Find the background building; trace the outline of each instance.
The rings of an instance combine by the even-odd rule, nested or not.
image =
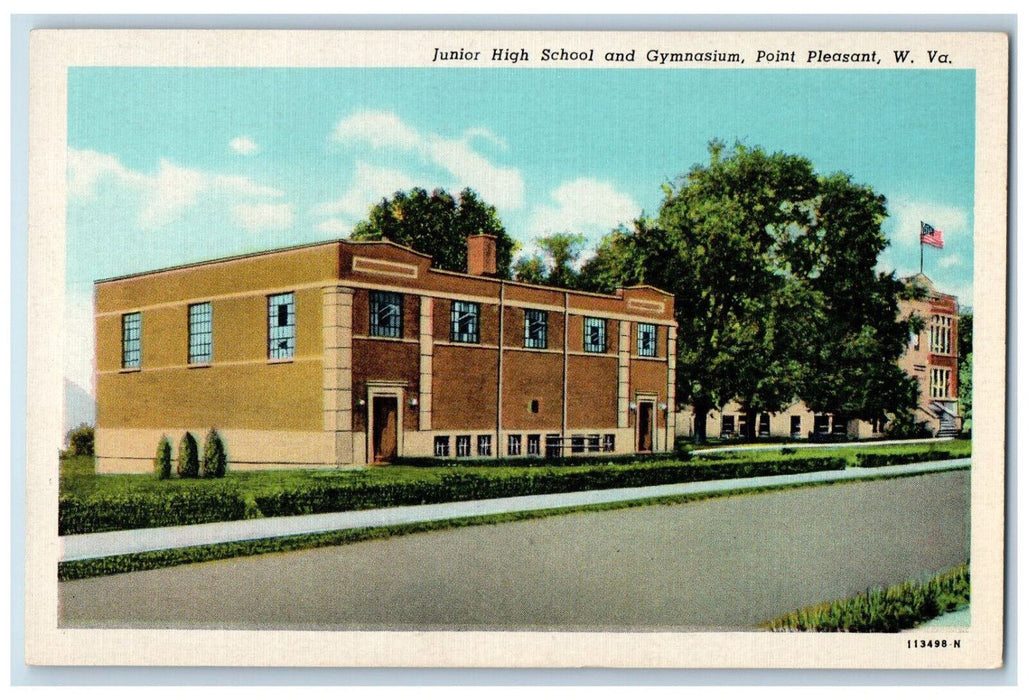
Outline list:
[[[903,279],[906,284],[921,287],[925,293],[924,299],[898,302],[900,317],[919,316],[925,323],[920,333],[912,334],[906,350],[898,361],[899,366],[918,381],[918,401],[914,421],[924,423],[932,434],[939,437],[955,436],[960,432],[961,424],[958,407],[958,368],[957,335],[959,316],[957,297],[938,291],[930,279],[922,273]],[[856,420],[838,420],[831,414],[815,414],[801,401],[796,401],[784,410],[774,414],[762,413],[757,415],[754,433],[759,437],[799,438],[830,436],[858,439],[885,436],[885,423]],[[707,436],[738,437],[745,435],[745,414],[738,402],[731,401],[719,411],[709,412],[707,419]],[[677,416],[678,435],[691,437],[693,433],[693,415],[690,407],[685,407]]]
[[[97,470],[101,472],[148,472],[161,434],[176,443],[187,430],[200,438],[213,426],[224,436],[232,469],[361,465],[412,456],[488,458],[602,452],[664,451],[673,446],[676,330],[672,295],[641,285],[603,296],[496,279],[495,238],[482,234],[468,238],[468,274],[431,269],[431,258],[390,242],[335,241],[213,261],[100,281],[95,286],[97,381]]]

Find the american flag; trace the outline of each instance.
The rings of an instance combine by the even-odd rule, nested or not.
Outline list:
[[[930,224],[921,221],[921,236],[920,240],[922,244],[926,244],[938,248],[943,248],[943,230],[935,228]]]

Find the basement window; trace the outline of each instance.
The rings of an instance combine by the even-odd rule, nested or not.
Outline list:
[[[288,359],[293,357],[295,352],[295,313],[294,296],[292,292],[268,296],[268,347],[269,359]]]
[[[522,435],[508,435],[508,449],[507,451],[509,456],[520,456],[522,451]]]
[[[527,450],[526,454],[530,456],[538,456],[540,453],[540,435],[527,435]]]
[[[492,452],[491,445],[491,435],[479,435],[477,442],[477,452],[478,456],[491,456]]]
[[[471,435],[456,436],[456,457],[467,457],[471,456]]]
[[[603,437],[603,452],[615,452],[615,434],[605,434]]]
[[[434,455],[437,457],[448,457],[450,454],[450,441],[449,436],[436,436],[434,439]]]

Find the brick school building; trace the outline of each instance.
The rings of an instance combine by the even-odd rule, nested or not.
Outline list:
[[[96,465],[99,472],[148,472],[162,434],[176,446],[187,430],[200,441],[214,427],[225,440],[230,469],[329,468],[384,463],[408,457],[483,458],[666,451],[672,448],[675,431],[675,326],[673,296],[649,286],[630,287],[611,295],[585,293],[497,279],[495,238],[484,234],[468,238],[468,273],[433,270],[430,257],[390,242],[333,241],[216,260],[99,281],[95,286],[97,385]]]

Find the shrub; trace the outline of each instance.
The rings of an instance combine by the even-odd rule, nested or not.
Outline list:
[[[917,422],[912,412],[902,411],[895,415],[886,427],[886,435],[890,438],[904,439],[925,438],[932,437],[931,431],[927,428],[927,422]]]
[[[67,437],[68,449],[66,453],[67,456],[94,456],[95,434],[94,427],[84,423],[69,431]]]
[[[159,480],[170,479],[172,462],[172,448],[169,440],[166,436],[162,436],[159,442],[154,462],[154,469],[155,477]]]
[[[206,436],[204,448],[204,457],[202,469],[200,475],[204,478],[220,478],[225,476],[226,471],[227,457],[224,445],[220,436],[213,427]]]
[[[180,478],[196,478],[199,473],[199,462],[197,442],[190,432],[186,432],[181,441],[179,446],[177,468],[177,473]]]

